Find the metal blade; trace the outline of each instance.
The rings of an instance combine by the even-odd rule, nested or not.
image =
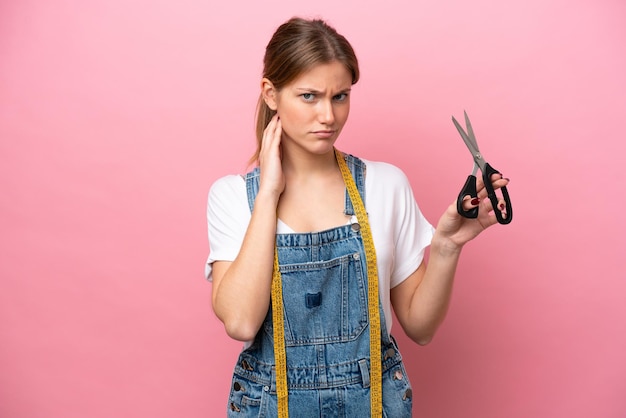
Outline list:
[[[466,145],[470,152],[473,156],[480,153],[479,152],[479,151],[475,145],[475,144],[460,125],[456,119],[452,115],[452,120],[457,129]]]
[[[474,146],[475,150],[479,152],[479,147],[478,147],[474,132],[470,121],[466,111],[464,109],[464,114],[468,136],[472,142]]]

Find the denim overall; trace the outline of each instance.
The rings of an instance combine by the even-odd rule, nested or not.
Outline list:
[[[277,234],[276,241],[282,279],[289,402],[289,415],[294,418],[345,417],[370,417],[369,326],[367,299],[368,284],[365,254],[358,222],[319,232],[309,233]],[[277,417],[277,405],[272,316],[271,307],[252,345],[241,353],[235,367],[227,409],[228,417]],[[375,361],[382,361],[383,416],[391,418],[411,417],[412,391],[397,346],[386,330],[383,309],[379,306],[381,321],[381,354]],[[365,164],[352,155],[346,155],[346,162],[351,172],[363,201],[365,201]],[[249,206],[252,211],[259,185],[259,168],[245,175]],[[352,203],[346,192],[345,213],[349,216],[355,215]]]

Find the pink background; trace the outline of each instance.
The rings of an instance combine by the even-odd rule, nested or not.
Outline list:
[[[625,188],[626,56],[626,4],[622,0],[432,1],[320,1],[212,2],[202,1],[22,0],[0,2],[0,417],[222,417],[239,343],[229,340],[210,309],[210,286],[201,275],[207,252],[205,205],[209,184],[226,173],[242,172],[253,149],[253,118],[264,47],[276,26],[293,15],[325,17],[351,40],[361,61],[362,78],[353,91],[351,116],[338,147],[365,158],[388,161],[406,170],[425,215],[433,222],[457,194],[471,167],[470,158],[449,118],[468,110],[485,156],[509,178],[515,217],[511,225],[494,228],[467,247],[461,262],[449,317],[432,344],[423,349],[408,342],[396,327],[414,386],[416,416],[430,417],[626,417]]]

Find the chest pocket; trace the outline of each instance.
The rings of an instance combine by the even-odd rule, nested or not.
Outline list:
[[[295,346],[354,341],[368,325],[367,296],[366,282],[360,252],[354,252],[327,261],[280,265],[283,285],[283,300],[285,319],[285,346]],[[266,321],[265,326],[268,333],[272,334],[271,321]]]

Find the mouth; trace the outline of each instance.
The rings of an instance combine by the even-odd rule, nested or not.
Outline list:
[[[322,138],[327,138],[332,137],[335,133],[337,131],[331,130],[319,130],[311,132],[316,136]]]

